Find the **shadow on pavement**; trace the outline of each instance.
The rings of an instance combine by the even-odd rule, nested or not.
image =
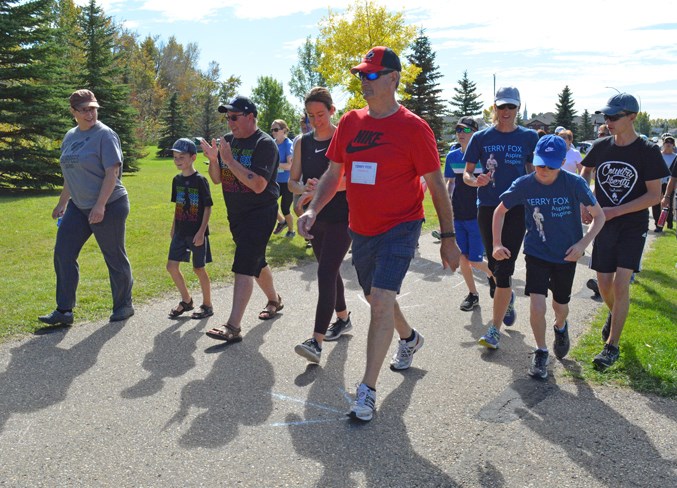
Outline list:
[[[272,389],[274,382],[274,372],[272,364],[261,354],[260,349],[264,342],[265,335],[272,327],[273,319],[257,325],[245,334],[242,342],[231,344],[220,344],[209,348],[207,352],[220,353],[211,370],[204,380],[195,380],[185,385],[182,390],[180,408],[168,422],[166,426],[185,421],[193,407],[200,412],[180,438],[179,445],[185,448],[195,448],[199,447],[212,448],[221,447],[229,443],[238,435],[239,425],[260,425],[267,420],[273,409]]]
[[[350,405],[349,400],[342,388],[346,353],[349,341],[341,338],[328,356],[326,365],[313,381],[308,394],[305,411],[305,420],[294,414],[287,415],[286,421],[295,451],[302,456],[314,460],[322,466],[321,478],[313,485],[317,487],[352,487],[358,485],[372,487],[395,486],[437,486],[452,487],[457,485],[446,473],[415,452],[408,437],[404,416],[417,382],[425,376],[426,371],[415,368],[402,372],[402,383],[384,399],[377,399],[377,414],[371,422],[363,424],[358,421],[350,421],[346,415]],[[318,410],[326,405],[339,406],[323,413],[325,423],[318,419]],[[365,481],[360,478],[352,478],[354,474],[363,476]],[[308,479],[306,485],[310,486],[312,480]]]
[[[23,342],[10,350],[11,357],[7,368],[0,376],[0,433],[13,413],[27,413],[41,410],[61,402],[65,399],[73,381],[96,364],[98,355],[104,345],[122,329],[124,322],[116,322],[103,325],[80,342],[67,349],[62,348],[58,345],[67,335],[69,328],[43,328],[39,335]]]

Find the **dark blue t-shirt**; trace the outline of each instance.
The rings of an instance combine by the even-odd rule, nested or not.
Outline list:
[[[475,133],[471,139],[465,154],[465,161],[480,165],[484,174],[493,171],[493,181],[486,186],[478,188],[478,205],[496,207],[500,202],[499,196],[510,187],[511,183],[521,176],[526,174],[525,164],[533,162],[533,155],[538,138],[537,133],[533,130],[519,126],[513,131],[508,133],[500,132],[493,126]]]
[[[459,147],[450,151],[446,157],[444,174],[445,178],[455,178],[455,183],[452,198],[452,204],[454,216],[454,220],[473,220],[477,219],[477,188],[467,185],[463,180],[463,175],[465,168],[464,154]],[[476,175],[483,171],[478,165],[475,170]]]
[[[507,209],[524,204],[527,233],[524,240],[524,253],[549,262],[558,263],[567,263],[564,259],[567,250],[583,237],[580,210],[580,204],[587,206],[595,205],[596,201],[586,181],[579,176],[560,169],[557,179],[550,185],[539,184],[534,173],[519,178],[499,197]]]

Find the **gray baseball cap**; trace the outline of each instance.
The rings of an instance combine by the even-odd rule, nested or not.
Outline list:
[[[517,88],[508,86],[499,88],[495,95],[495,103],[497,106],[507,104],[513,104],[519,106],[521,105],[521,101],[520,94]]]
[[[627,93],[619,93],[619,94],[612,96],[607,102],[605,107],[595,112],[596,114],[615,115],[621,112],[629,112],[636,113],[640,111],[639,105],[635,97]]]

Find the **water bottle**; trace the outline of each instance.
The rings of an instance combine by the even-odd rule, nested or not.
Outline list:
[[[57,218],[56,223],[57,228],[60,227],[60,226],[62,222],[63,216],[62,218],[61,216]]]
[[[656,226],[661,228],[664,226],[667,219],[668,213],[669,208],[667,207],[662,209],[661,213],[657,222],[656,221]]]

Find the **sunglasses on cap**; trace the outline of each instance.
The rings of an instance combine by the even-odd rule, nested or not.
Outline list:
[[[628,115],[630,114],[623,112],[620,113],[615,115],[610,115],[604,114],[603,116],[605,121],[608,121],[615,122]]]
[[[395,70],[383,70],[378,72],[366,73],[358,71],[355,75],[359,78],[359,79],[372,81],[376,80],[382,76],[393,72]]]
[[[517,108],[517,105],[513,104],[501,104],[503,105],[498,105],[497,108],[499,110],[504,110],[506,109],[513,110]]]
[[[473,132],[472,128],[466,127],[457,126],[455,129],[455,132],[458,133],[464,133],[468,134]]]

